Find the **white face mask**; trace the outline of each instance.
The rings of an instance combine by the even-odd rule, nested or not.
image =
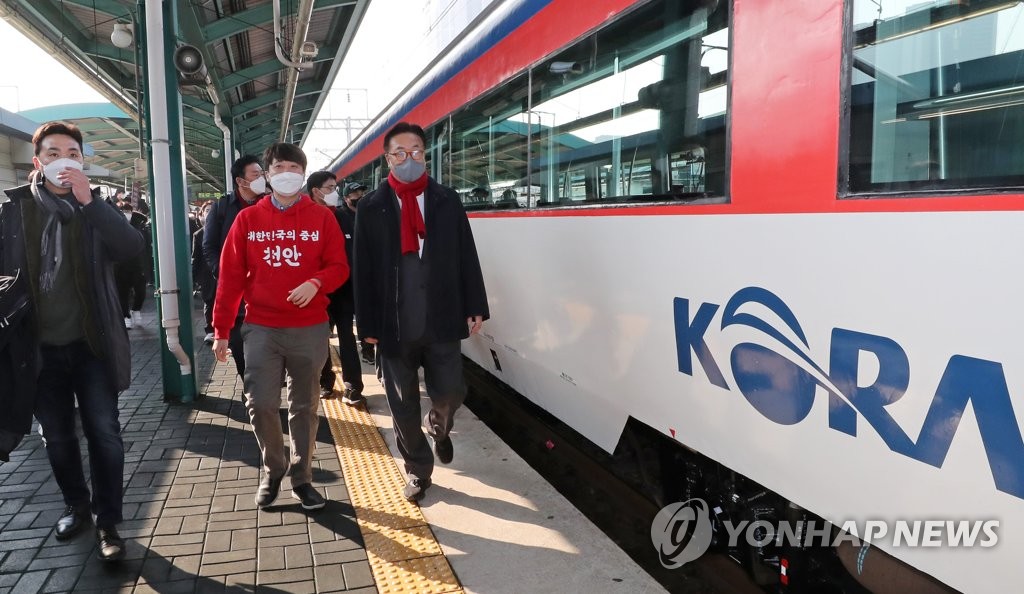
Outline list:
[[[283,172],[272,176],[270,179],[270,185],[275,192],[283,196],[292,196],[298,193],[303,187],[305,180],[302,174],[290,172]]]
[[[130,212],[123,212],[124,216],[125,216],[126,220],[130,221],[132,217],[132,213]]]
[[[59,187],[67,187],[58,180],[57,175],[66,168],[70,169],[83,170],[83,164],[73,159],[67,158],[59,158],[44,166],[43,171],[45,178],[53,184]]]
[[[339,198],[337,190],[325,195],[324,200],[328,206],[337,207],[339,203]]]
[[[258,195],[264,194],[266,190],[266,181],[262,175],[254,180],[248,182],[248,186],[251,191]]]

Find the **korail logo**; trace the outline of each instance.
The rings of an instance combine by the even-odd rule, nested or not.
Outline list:
[[[930,395],[931,402],[924,419],[902,421],[904,425],[921,427],[915,440],[885,408],[903,398],[910,388],[911,358],[902,346],[889,337],[838,327],[832,329],[827,366],[813,359],[809,341],[793,310],[778,296],[761,287],[747,287],[736,292],[724,306],[706,302],[695,307],[688,299],[676,297],[673,304],[679,372],[694,377],[694,355],[708,382],[726,391],[733,390],[719,364],[727,360],[736,389],[756,412],[781,426],[800,423],[810,414],[819,386],[828,396],[828,428],[856,437],[865,424],[879,435],[892,452],[941,469],[967,406],[971,405],[996,489],[1024,500],[1024,473],[1010,460],[1024,460],[1024,439],[1013,408],[1002,363],[960,354],[951,354],[937,386],[914,385],[913,398]],[[732,346],[727,358],[710,350],[707,339],[720,309],[720,339],[712,344],[728,343],[725,331],[740,331],[745,338]],[[874,382],[865,386],[858,383],[862,365],[874,372]]]
[[[713,531],[708,504],[702,499],[694,498],[686,501],[673,503],[661,509],[652,522],[651,529],[651,540],[659,555],[659,560],[666,569],[674,569],[698,558],[707,551],[711,544]]]

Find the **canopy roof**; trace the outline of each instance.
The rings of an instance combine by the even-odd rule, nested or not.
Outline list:
[[[275,141],[303,142],[331,86],[369,0],[280,0],[281,36],[277,40],[286,59],[293,62],[310,61],[313,66],[299,70],[281,63],[275,52],[274,8],[271,0],[193,0],[176,4],[178,22],[177,43],[196,46],[202,53],[209,75],[210,86],[181,86],[188,181],[207,183],[221,189],[224,183],[223,135],[214,122],[214,110],[232,131],[234,148],[240,153],[258,153]],[[136,43],[122,49],[112,44],[111,35],[119,22],[141,34],[142,2],[119,0],[0,0],[0,15],[109,99],[113,105],[83,104],[39,109],[21,113],[27,118],[41,122],[56,119],[72,120],[82,127],[101,167],[132,178],[135,159],[139,157],[139,93]],[[304,40],[315,43],[319,51],[314,58],[301,58],[293,53],[295,35],[306,29]],[[293,85],[289,85],[289,72],[298,71]]]

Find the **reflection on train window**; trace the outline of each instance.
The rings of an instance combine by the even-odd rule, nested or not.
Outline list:
[[[878,193],[923,190],[967,190],[1024,185],[1024,51],[1024,5],[1018,1],[994,0],[951,1],[947,0],[853,0],[853,45],[848,190],[852,193]]]
[[[728,2],[687,1],[653,1],[615,24],[561,50],[530,70],[508,81],[433,126],[431,156],[438,161],[433,169],[462,195],[467,208],[515,208],[617,201],[681,200],[691,202],[723,202],[725,185],[725,117],[727,108]]]
[[[550,58],[532,71],[532,109],[510,119],[527,124],[531,130],[529,156],[531,202],[543,206],[598,201],[681,199],[704,202],[723,200],[725,184],[725,116],[727,108],[728,2],[654,2],[606,30],[602,30]]]
[[[459,191],[467,208],[515,208],[527,206],[525,189],[527,129],[526,125],[509,118],[524,111],[529,85],[528,74],[523,73],[481,98],[466,106],[451,116],[452,141],[449,153],[443,156],[451,173],[446,183]]]

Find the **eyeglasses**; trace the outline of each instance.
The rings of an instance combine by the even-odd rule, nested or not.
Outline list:
[[[410,156],[416,160],[420,160],[424,155],[424,151],[419,149],[410,151],[400,150],[390,153],[386,153],[394,157],[399,161],[404,161]]]

